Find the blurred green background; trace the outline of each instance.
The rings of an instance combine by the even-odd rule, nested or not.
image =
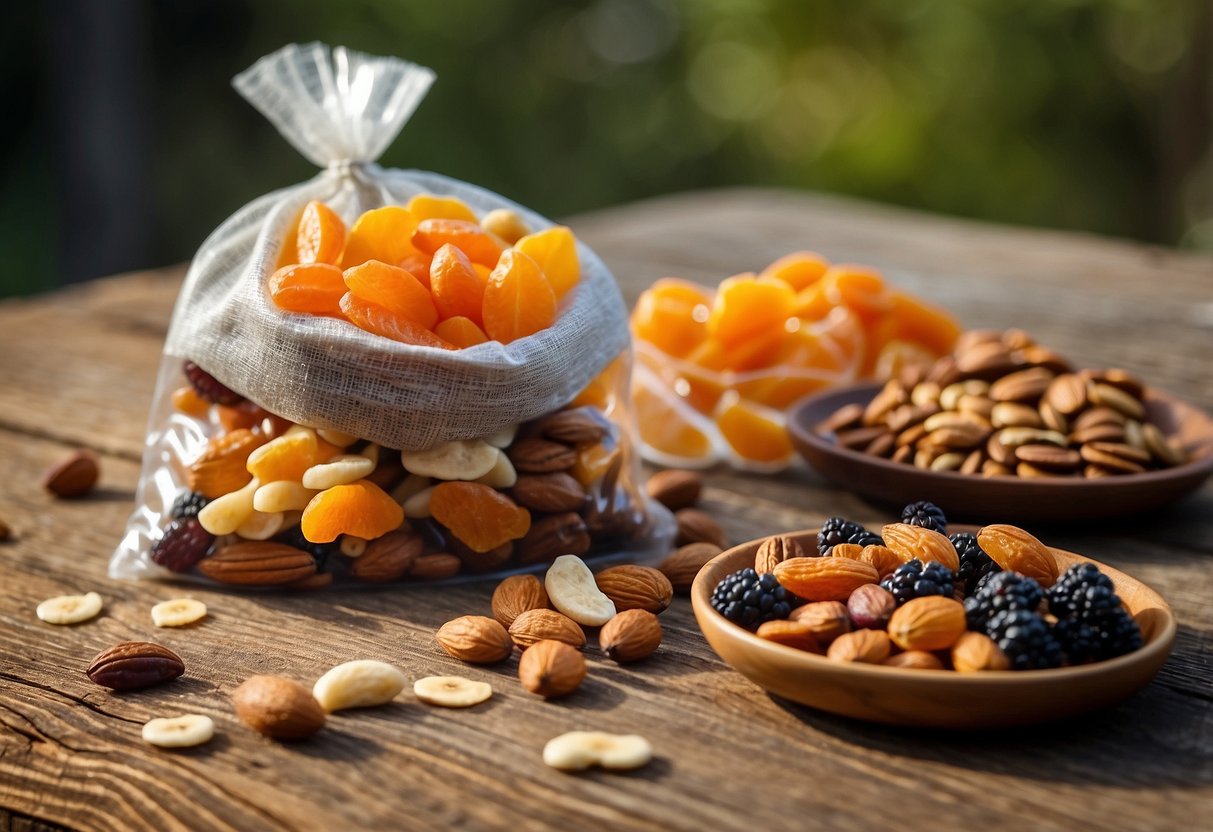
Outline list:
[[[554,217],[678,190],[747,184],[821,190],[1000,222],[1085,230],[1213,251],[1213,23],[1210,0],[592,0],[181,0],[62,0],[13,8],[0,39],[0,76],[9,126],[0,137],[0,295],[26,294],[105,274],[184,261],[223,218],[260,193],[309,178],[314,172],[229,85],[230,77],[285,42],[317,40],[410,59],[436,69],[439,81],[382,163],[435,170],[489,187]]]

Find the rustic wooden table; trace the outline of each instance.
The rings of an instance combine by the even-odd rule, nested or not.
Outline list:
[[[46,297],[0,302],[0,515],[15,532],[0,548],[0,829],[370,829],[374,828],[759,829],[1081,828],[1176,829],[1213,816],[1213,488],[1163,512],[1130,521],[1039,530],[1051,544],[1091,554],[1148,582],[1173,604],[1180,624],[1175,653],[1154,683],[1120,707],[1068,723],[1000,734],[915,732],[851,722],[774,699],[719,662],[700,636],[685,598],[662,617],[668,637],[657,657],[625,668],[593,656],[587,684],[567,701],[545,703],[519,689],[512,665],[471,670],[441,654],[432,637],[439,623],[470,611],[487,611],[491,585],[278,597],[191,590],[213,611],[210,621],[189,631],[153,630],[149,605],[177,593],[165,585],[110,582],[105,565],[130,510],[152,384],[180,269],[105,279]],[[945,303],[970,326],[1022,326],[1081,363],[1125,366],[1205,409],[1213,409],[1213,260],[1135,245],[1057,233],[998,228],[841,200],[762,190],[682,195],[574,219],[573,226],[612,265],[630,302],[653,279],[670,274],[709,280],[758,267],[796,247],[883,266],[904,286]],[[234,718],[226,695],[249,674],[270,672],[307,680],[349,657],[385,658],[413,676],[456,672],[492,680],[498,692],[490,704],[465,712],[427,708],[405,697],[386,708],[337,714],[326,731],[305,744],[279,745],[251,733]],[[836,512],[879,524],[889,512],[834,489],[805,470],[774,477],[711,473],[705,501],[736,541],[813,525]],[[639,773],[567,775],[543,766],[539,750],[551,735],[588,726],[648,736],[658,759]],[[118,640],[154,638],[184,655],[189,675],[167,687],[117,696],[90,684],[81,671],[93,654]],[[39,473],[79,445],[103,454],[102,487],[84,501],[55,501],[38,487]],[[181,752],[163,752],[140,742],[140,725],[153,716],[184,711],[208,713],[219,729],[212,744]],[[102,617],[72,629],[42,624],[32,611],[46,596],[97,589],[107,600]]]

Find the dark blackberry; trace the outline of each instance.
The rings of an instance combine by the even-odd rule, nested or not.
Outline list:
[[[186,360],[183,365],[183,372],[190,384],[199,395],[207,401],[223,405],[234,405],[244,401],[244,397],[224,385],[192,361]]]
[[[821,556],[829,556],[834,545],[850,542],[850,539],[867,531],[861,524],[836,516],[828,519],[823,525],[817,536],[817,548]]]
[[[772,573],[759,575],[750,567],[730,574],[720,581],[714,589],[711,598],[712,607],[728,619],[752,631],[766,621],[787,618],[793,608],[804,602],[783,588]]]
[[[207,555],[215,541],[215,537],[205,530],[195,516],[175,520],[168,526],[160,540],[153,547],[149,556],[153,562],[174,572],[182,573],[189,570]]]
[[[901,516],[901,522],[908,524],[922,527],[947,535],[947,521],[944,512],[934,503],[927,501],[918,501],[904,507]]]
[[[196,517],[198,513],[209,501],[205,496],[200,493],[187,490],[180,493],[175,500],[170,511],[171,518],[179,519]]]
[[[930,596],[942,596],[952,598],[954,590],[954,575],[945,565],[935,562],[929,562],[925,564],[920,559],[913,559],[899,566],[881,581],[881,586],[894,596],[899,606],[915,598]]]
[[[300,526],[295,526],[290,529],[275,536],[276,541],[310,553],[316,559],[319,571],[326,571],[324,567],[328,558],[339,551],[340,546],[339,542],[335,541],[328,543],[315,543],[308,541],[303,534]]]
[[[964,603],[969,630],[983,631],[992,617],[1003,611],[1018,610],[1035,611],[1043,598],[1043,591],[1038,582],[1015,572],[995,572],[987,575],[977,583],[974,593],[965,599]]]
[[[862,528],[859,532],[851,536],[846,542],[863,547],[870,545],[885,545],[883,538],[879,535]]]
[[[1140,628],[1124,608],[1114,589],[1113,582],[1092,563],[1082,563],[1070,567],[1047,592],[1049,609],[1058,619],[1055,632],[1071,665],[1107,659],[1138,649],[1142,644]]]
[[[1001,571],[1001,567],[988,556],[980,547],[975,534],[967,532],[962,532],[953,535],[949,538],[957,552],[960,564],[956,577],[964,585],[965,595],[971,595],[975,591],[978,583],[988,575]]]
[[[1070,566],[1049,589],[1047,595],[1050,612],[1059,619],[1072,618],[1085,618],[1101,614],[1121,606],[1120,598],[1115,594],[1113,582],[1092,563],[1082,563]]]
[[[1042,616],[1028,609],[1005,609],[993,614],[983,630],[1009,657],[1014,670],[1038,669],[1060,667],[1062,660],[1062,648]]]

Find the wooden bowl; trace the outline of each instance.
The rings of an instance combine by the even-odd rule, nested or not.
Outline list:
[[[692,586],[691,599],[697,622],[710,645],[726,663],[766,690],[791,701],[844,716],[888,724],[959,729],[996,728],[1062,719],[1115,704],[1147,684],[1164,664],[1172,649],[1177,625],[1168,604],[1150,588],[1123,573],[1076,554],[1051,548],[1062,570],[1077,562],[1091,561],[1113,581],[1118,594],[1143,631],[1144,647],[1130,654],[1095,664],[1046,670],[969,673],[909,669],[833,661],[828,658],[764,640],[720,615],[710,606],[710,594],[722,577],[752,564],[760,539],[726,550],[703,567]],[[817,529],[790,533],[808,551],[815,550]]]
[[[1070,521],[1120,517],[1153,509],[1181,498],[1195,490],[1213,473],[1213,418],[1185,402],[1156,390],[1147,390],[1144,400],[1150,419],[1169,435],[1176,436],[1193,461],[1173,468],[1099,479],[994,477],[930,471],[844,448],[816,431],[817,426],[845,404],[869,402],[881,386],[869,384],[827,392],[804,400],[788,414],[788,431],[794,445],[809,464],[822,475],[845,488],[875,500],[901,505],[918,500],[930,500],[943,508],[950,518],[974,520],[999,518],[999,522]]]

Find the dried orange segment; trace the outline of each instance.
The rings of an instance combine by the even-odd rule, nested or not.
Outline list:
[[[339,300],[346,290],[340,269],[330,264],[316,263],[289,265],[277,270],[269,279],[268,290],[275,304],[286,311],[323,315],[339,315]]]
[[[482,316],[485,331],[490,338],[506,344],[552,326],[556,318],[556,297],[545,276],[533,259],[519,251],[511,249],[504,252],[489,277],[483,297]]]
[[[178,411],[197,418],[202,418],[208,413],[211,403],[202,397],[192,385],[186,385],[175,390],[171,397],[173,407]]]
[[[339,216],[324,203],[313,200],[306,205],[299,220],[296,236],[296,249],[299,263],[323,263],[335,265],[339,263],[345,246],[346,232],[345,225]]]
[[[557,226],[524,236],[515,243],[514,247],[536,261],[549,281],[558,300],[569,291],[576,286],[580,278],[580,268],[574,235],[568,227]]]
[[[672,278],[664,278],[656,282],[639,297],[631,319],[632,330],[636,338],[648,342],[669,355],[683,358],[707,339],[707,321],[712,300],[709,292],[696,284]]]
[[[434,487],[430,501],[430,513],[461,542],[475,552],[487,552],[510,541],[521,538],[530,530],[531,514],[507,496],[486,485],[470,482],[443,482]]]
[[[784,331],[787,319],[792,315],[796,297],[790,286],[781,280],[769,277],[761,278],[750,274],[735,276],[722,281],[716,295],[707,323],[709,334],[729,347],[743,344],[753,338]]]
[[[466,317],[460,316],[455,316],[442,321],[435,327],[434,334],[457,348],[466,348],[488,342],[488,337],[475,322]]]
[[[455,349],[454,346],[423,327],[410,318],[398,314],[346,292],[340,302],[340,308],[347,319],[362,329],[373,334],[403,343],[445,349]]]
[[[368,211],[361,215],[349,231],[341,263],[342,267],[347,269],[373,259],[392,264],[398,263],[416,252],[416,248],[412,243],[412,237],[418,225],[417,220],[407,209],[399,206],[386,206]]]
[[[377,260],[371,260],[344,271],[344,284],[350,293],[361,300],[377,305],[396,315],[410,319],[425,329],[431,329],[440,317],[430,293],[409,271]]]
[[[785,429],[782,416],[779,412],[758,406],[740,399],[722,408],[715,419],[722,435],[737,454],[745,459],[761,463],[782,463],[792,456],[793,450]]]
[[[471,261],[492,267],[497,263],[505,247],[500,240],[480,227],[477,223],[464,220],[446,219],[428,219],[420,222],[412,238],[413,244],[416,248],[425,253],[433,254],[444,245],[451,244],[462,250]]]
[[[397,264],[416,278],[427,290],[430,288],[429,277],[432,260],[432,255],[417,252],[406,257]]]
[[[708,433],[703,427],[697,426],[685,405],[679,408],[666,399],[664,395],[642,382],[633,387],[633,401],[641,439],[647,446],[668,458],[690,466],[710,461],[713,455],[713,445]]]
[[[428,219],[453,219],[474,222],[478,222],[478,218],[471,208],[464,202],[454,197],[442,196],[431,194],[418,194],[410,199],[405,207],[416,217],[419,222]]]
[[[366,539],[377,538],[400,527],[404,519],[403,509],[392,497],[367,479],[354,482],[329,488],[315,495],[305,508],[301,520],[301,528],[305,538],[312,543],[329,543],[344,534]]]
[[[430,287],[439,315],[442,319],[461,316],[478,324],[481,320],[486,281],[481,279],[468,258],[461,250],[450,244],[445,244],[434,254],[430,272]]]
[[[866,321],[872,321],[891,309],[893,303],[886,289],[885,281],[878,271],[866,267],[850,264],[840,264],[831,267],[822,278],[822,283],[826,297],[833,306],[844,306]]]
[[[826,272],[830,265],[828,261],[817,253],[808,251],[800,251],[783,256],[771,264],[761,273],[761,277],[771,277],[784,281],[798,293],[817,283]]]
[[[318,438],[314,431],[306,429],[293,430],[258,447],[247,457],[247,472],[264,484],[281,480],[300,481],[304,472],[318,462],[319,450]]]

